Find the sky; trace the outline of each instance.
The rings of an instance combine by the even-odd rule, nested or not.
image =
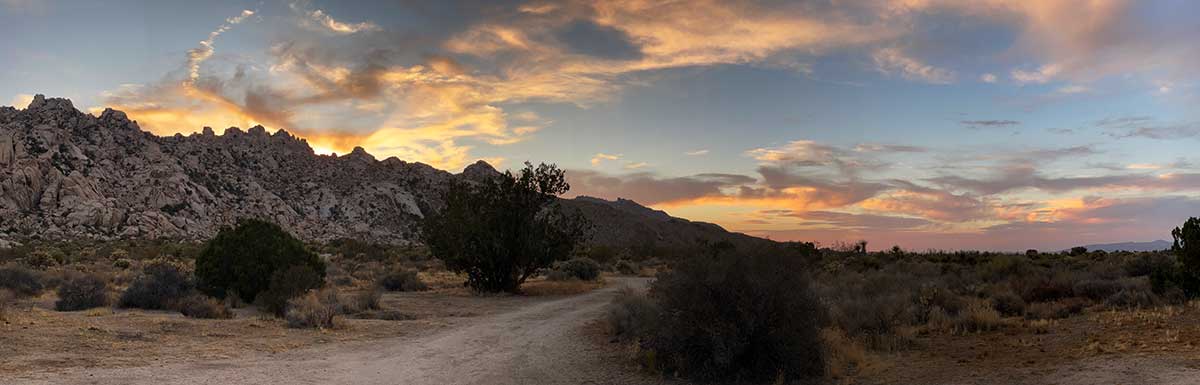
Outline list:
[[[1052,0],[672,1],[611,0],[589,1],[120,1],[0,0],[0,104],[25,107],[35,94],[70,98],[78,109],[95,113],[109,107],[125,111],[145,130],[161,135],[259,124],[305,137],[316,152],[344,154],[359,145],[380,159],[392,156],[456,172],[480,158],[504,170],[528,161],[554,163],[568,170],[572,195],[630,199],[675,215],[777,240],[815,241],[825,246],[865,239],[872,248],[1022,250],[1055,250],[1082,244],[1170,239],[1170,229],[1200,212],[1200,120],[1199,67],[1200,3],[1189,1]]]

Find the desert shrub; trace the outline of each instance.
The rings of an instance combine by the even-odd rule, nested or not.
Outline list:
[[[405,292],[416,291],[423,291],[428,290],[428,286],[420,279],[417,270],[398,269],[394,269],[381,277],[377,284],[388,291],[401,291]]]
[[[820,334],[827,364],[826,376],[835,379],[845,377],[854,373],[868,362],[865,348],[855,340],[836,328],[823,328]]]
[[[657,326],[658,320],[661,316],[661,309],[654,302],[644,295],[627,287],[621,289],[608,306],[607,319],[610,327],[616,337],[620,339],[635,339],[645,337]]]
[[[332,289],[327,289],[317,292],[310,292],[302,296],[289,300],[287,304],[286,321],[289,328],[324,328],[329,329],[335,327],[335,319],[341,312],[342,306],[336,291]]]
[[[305,265],[297,265],[276,272],[271,276],[267,290],[260,292],[254,302],[261,310],[283,317],[286,313],[289,300],[303,295],[310,290],[318,288],[323,286],[323,281],[319,274]]]
[[[112,264],[114,268],[123,270],[128,269],[133,265],[132,261],[126,258],[122,258],[115,260]]]
[[[634,275],[638,274],[639,270],[637,264],[630,260],[626,259],[620,259],[614,263],[614,271],[622,275]]]
[[[45,249],[38,249],[29,253],[22,259],[22,263],[34,269],[43,270],[62,264],[62,260],[54,254]]]
[[[1131,277],[1135,277],[1146,276],[1150,274],[1156,262],[1155,260],[1165,258],[1161,254],[1153,253],[1137,253],[1125,260],[1123,266],[1126,274]]]
[[[992,293],[990,299],[993,308],[1005,316],[1020,316],[1024,314],[1026,307],[1025,301],[1011,290],[1000,290]]]
[[[240,221],[236,227],[222,229],[205,247],[196,260],[196,274],[199,289],[209,295],[222,298],[229,292],[234,291],[241,295],[243,301],[250,302],[270,287],[272,277],[277,273],[294,266],[304,266],[317,275],[320,282],[324,281],[325,265],[317,255],[306,248],[303,243],[277,225],[266,221],[250,219]]]
[[[1004,325],[1001,315],[992,305],[988,300],[977,299],[970,302],[960,314],[956,322],[956,329],[961,333],[997,330]]]
[[[447,204],[441,211],[426,218],[423,233],[432,255],[442,260],[450,271],[467,274],[467,286],[480,292],[518,292],[521,284],[538,272],[556,261],[568,258],[583,239],[586,221],[578,211],[569,211],[561,206],[556,196],[570,190],[563,171],[552,165],[542,164],[535,168],[529,162],[517,175],[507,172],[474,182],[459,181],[452,184],[442,200]]]
[[[981,276],[985,279],[994,282],[998,282],[1011,277],[1023,276],[1028,274],[1033,270],[1033,266],[1029,263],[1028,258],[1021,257],[1013,255],[1001,255],[992,258],[985,263],[980,265],[978,269]]]
[[[345,306],[343,313],[350,314],[368,310],[381,310],[382,287],[374,286],[368,289],[360,291],[351,296],[347,301],[343,301]]]
[[[106,306],[109,304],[108,282],[98,275],[77,272],[70,275],[58,288],[57,293],[59,298],[55,303],[55,309],[59,311],[74,311]]]
[[[1088,279],[1076,282],[1073,287],[1073,291],[1074,295],[1087,298],[1096,301],[1103,301],[1124,288],[1121,282],[1116,280],[1094,279]]]
[[[1025,315],[1026,319],[1063,319],[1068,318],[1073,315],[1081,314],[1084,310],[1085,304],[1083,300],[1076,298],[1071,298],[1052,302],[1044,302],[1032,304],[1028,307]]]
[[[178,301],[177,306],[181,314],[189,318],[210,319],[226,319],[234,317],[231,312],[220,300],[200,294],[194,294]]]
[[[353,314],[354,317],[360,319],[371,319],[391,321],[400,321],[417,319],[417,317],[411,314],[393,310],[367,310],[369,311],[364,311]]]
[[[1067,275],[1059,273],[1046,278],[1037,279],[1031,285],[1027,286],[1021,296],[1028,303],[1054,301],[1074,296],[1074,285],[1071,279]]]
[[[1155,306],[1161,303],[1160,299],[1153,291],[1148,281],[1144,279],[1128,279],[1122,281],[1121,289],[1103,300],[1105,306],[1112,308],[1142,308]]]
[[[0,288],[10,290],[13,294],[26,297],[40,295],[44,288],[38,273],[30,270],[26,268],[14,265],[7,265],[0,267]]]
[[[601,267],[596,261],[586,257],[578,257],[568,260],[555,263],[552,268],[553,271],[559,271],[563,273],[567,279],[576,279],[584,281],[593,281],[600,277]],[[562,280],[561,278],[556,280]]]
[[[656,361],[664,371],[699,380],[733,379],[754,382],[765,382],[780,379],[785,381],[820,376],[825,370],[819,330],[824,322],[824,308],[812,293],[807,277],[802,274],[806,267],[801,259],[766,255],[727,255],[692,258],[661,274],[651,287],[651,296],[662,308],[661,324],[642,344],[657,357]]]
[[[10,303],[16,299],[16,295],[10,289],[0,288],[0,322],[8,322],[8,310]]]
[[[189,272],[177,264],[161,260],[148,263],[121,296],[118,302],[118,306],[124,308],[135,308],[157,310],[174,308],[175,304],[193,291],[194,285]]]

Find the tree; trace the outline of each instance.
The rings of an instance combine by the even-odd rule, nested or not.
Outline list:
[[[526,161],[524,168],[516,175],[509,171],[483,181],[455,181],[444,196],[446,205],[441,212],[427,217],[423,234],[432,254],[445,262],[448,270],[468,274],[467,285],[475,290],[487,292],[518,292],[521,284],[538,271],[557,261],[567,259],[583,238],[586,222],[578,212],[566,213],[555,198],[569,190],[564,173],[554,165],[539,164],[536,168]]]
[[[246,303],[252,302],[259,293],[269,288],[272,275],[293,266],[306,266],[317,274],[323,283],[326,267],[316,254],[306,248],[302,242],[274,223],[256,219],[246,219],[239,222],[235,228],[222,228],[215,237],[206,244],[204,249],[197,258],[195,272],[200,290],[211,296],[223,298],[229,293],[236,293]]]
[[[1190,298],[1200,296],[1200,218],[1190,217],[1183,225],[1172,230],[1173,243],[1172,250],[1177,255],[1178,266],[1175,270],[1174,277],[1175,284],[1181,288]],[[1171,274],[1159,272],[1160,276]],[[1157,277],[1152,276],[1152,280]]]

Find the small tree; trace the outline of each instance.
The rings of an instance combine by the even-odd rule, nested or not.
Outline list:
[[[199,289],[209,295],[223,299],[227,293],[234,292],[245,302],[252,302],[259,293],[269,288],[271,276],[278,272],[293,266],[306,266],[324,280],[325,266],[316,254],[308,250],[303,243],[274,223],[255,219],[241,220],[235,228],[224,228],[208,243],[196,260],[196,274]]]
[[[1178,267],[1174,279],[1179,287],[1190,297],[1200,296],[1200,218],[1191,217],[1183,225],[1172,230],[1173,243],[1172,250],[1176,255],[1178,260]]]
[[[467,285],[478,291],[493,292],[518,292],[521,284],[542,269],[556,261],[568,258],[583,237],[585,222],[579,213],[568,214],[562,210],[555,197],[570,190],[563,171],[552,165],[540,164],[536,168],[527,162],[517,176],[508,171],[493,178],[479,182],[457,181],[450,186],[445,196],[446,207],[439,213],[428,217],[425,223],[424,236],[432,254],[445,262],[448,270],[468,274]]]

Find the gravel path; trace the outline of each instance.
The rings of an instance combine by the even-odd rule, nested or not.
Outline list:
[[[614,292],[622,286],[644,287],[648,280],[640,278],[618,278],[609,287],[586,294],[537,304],[516,311],[482,318],[472,323],[426,336],[324,346],[273,355],[255,356],[231,360],[119,369],[82,369],[30,378],[11,379],[13,384],[377,384],[632,384],[648,382],[646,377],[605,359],[605,353],[583,334],[584,325],[601,317]]]

